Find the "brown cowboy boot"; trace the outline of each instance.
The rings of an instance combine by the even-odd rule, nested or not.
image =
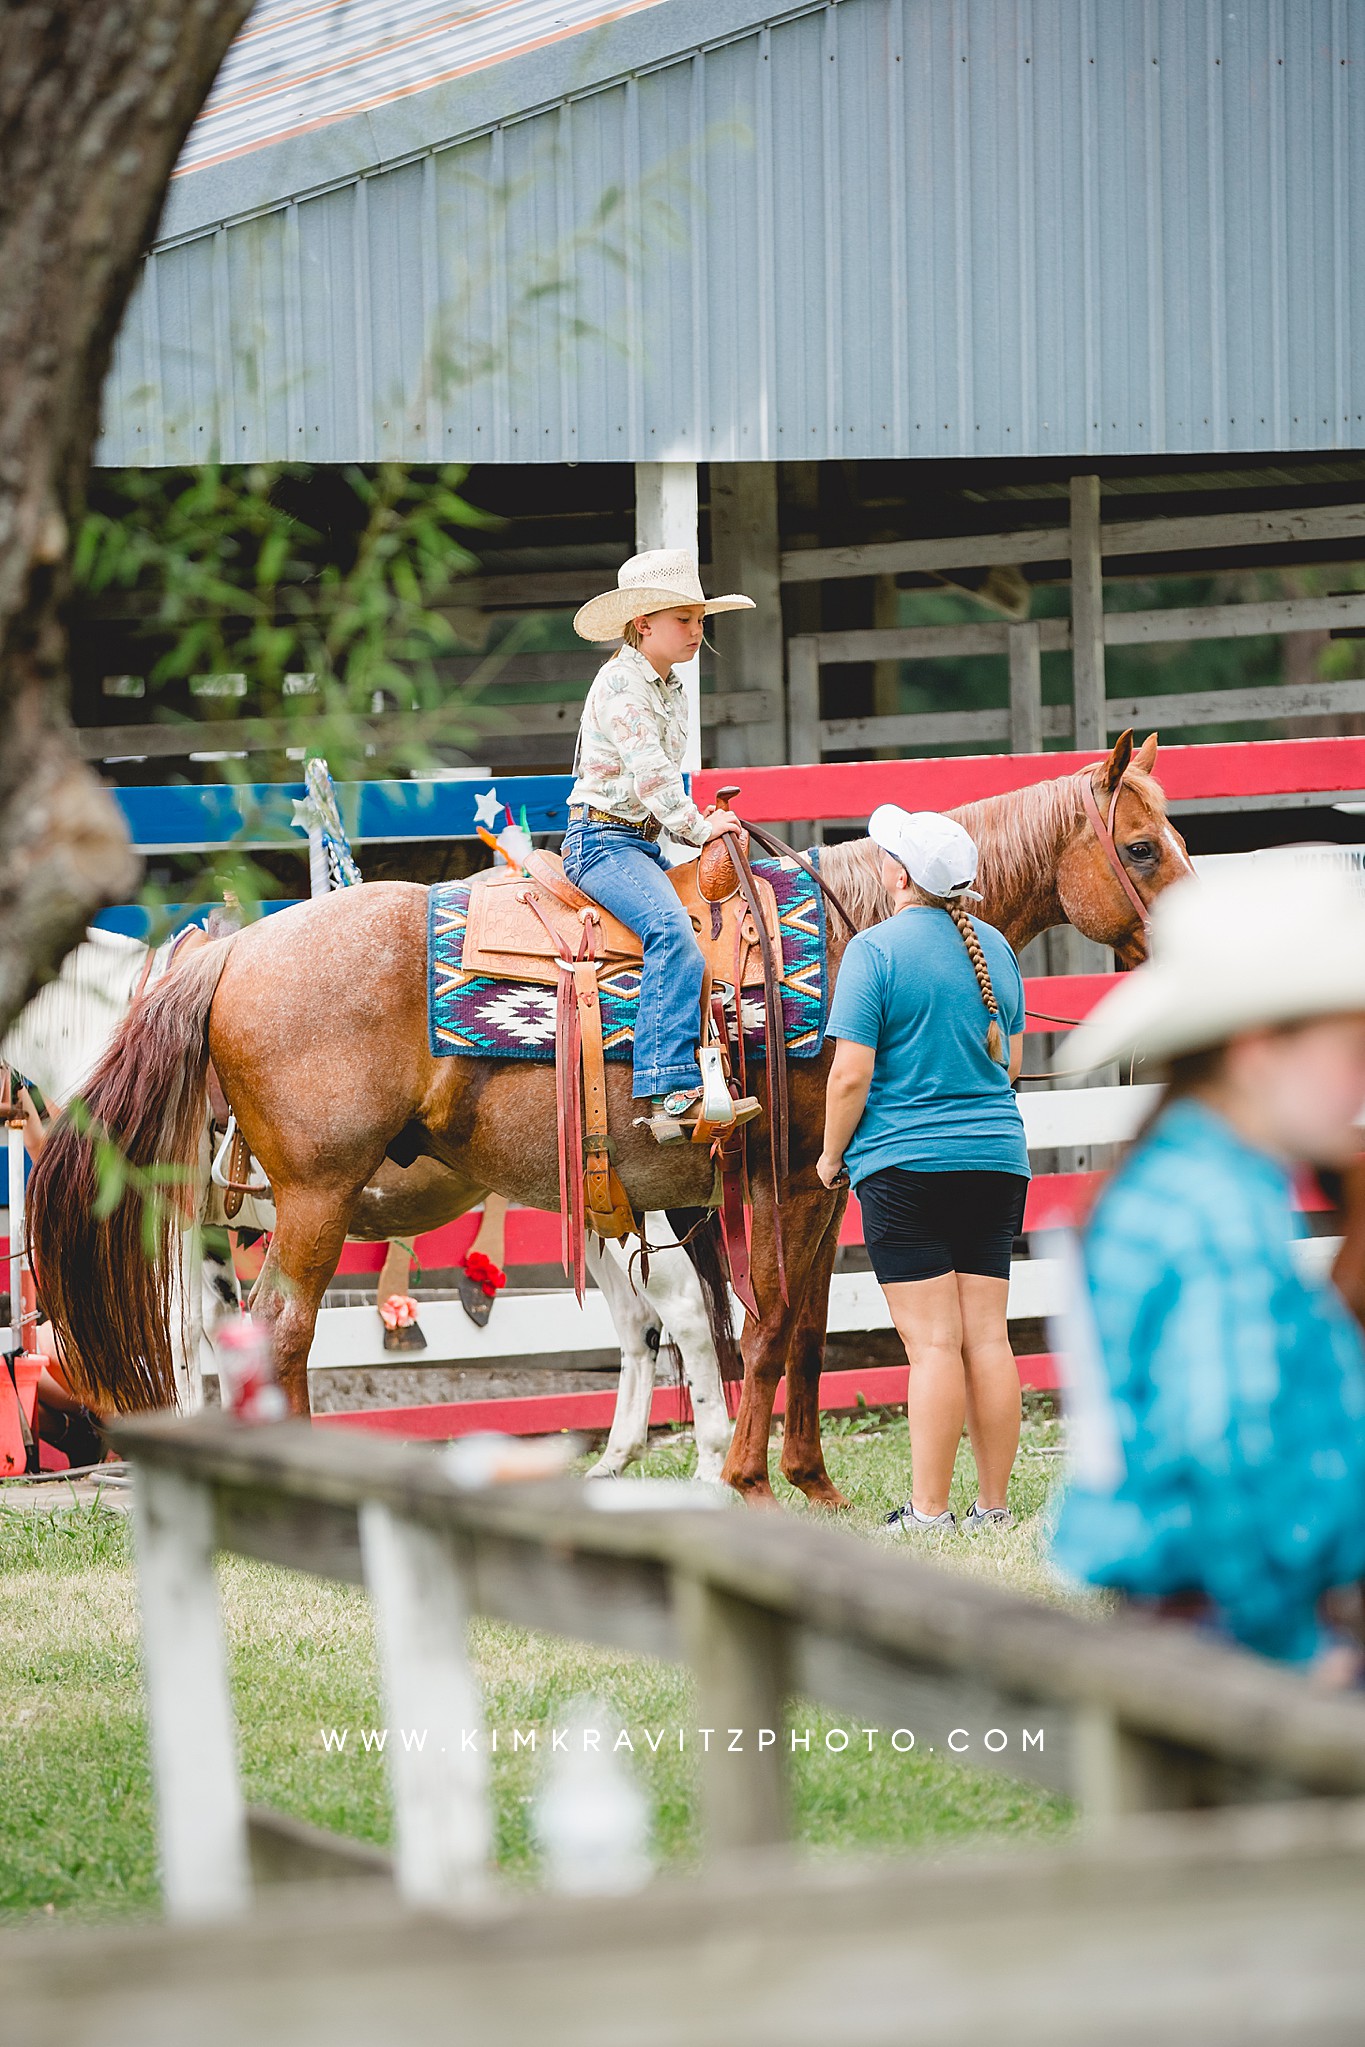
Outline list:
[[[666,1144],[688,1140],[701,1112],[704,1090],[700,1085],[694,1088],[680,1088],[652,1098],[652,1115],[637,1119],[638,1125],[649,1129],[657,1142]],[[746,1123],[761,1114],[761,1105],[755,1097],[745,1096],[732,1100],[732,1123]]]

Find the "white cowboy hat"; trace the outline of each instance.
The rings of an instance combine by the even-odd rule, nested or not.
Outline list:
[[[879,805],[869,820],[869,837],[904,867],[913,882],[927,893],[940,898],[968,897],[980,901],[980,893],[971,887],[977,876],[979,860],[977,844],[956,820],[932,811],[910,812],[890,803]]]
[[[587,641],[604,642],[620,638],[629,620],[664,610],[702,606],[707,614],[754,608],[754,600],[738,593],[707,600],[701,586],[697,556],[689,550],[652,550],[630,557],[618,572],[617,587],[586,602],[573,617],[574,630]]]
[[[1245,858],[1165,890],[1152,905],[1149,962],[1118,979],[1114,989],[1067,1039],[1053,1065],[1058,1072],[1082,1072],[1120,1057],[1159,1066],[1177,1055],[1211,1048],[1241,1033],[1341,1012],[1365,1011],[1365,888],[1342,868],[1305,858],[1305,850],[1279,849]]]

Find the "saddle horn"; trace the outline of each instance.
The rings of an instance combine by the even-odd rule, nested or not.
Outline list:
[[[701,852],[698,863],[698,892],[707,902],[716,903],[724,902],[734,895],[740,886],[739,872],[730,854],[731,834],[708,840]],[[740,793],[738,785],[730,785],[716,792],[716,809],[730,812],[733,799]],[[738,825],[733,837],[737,840],[741,851],[747,857],[749,845],[748,830]]]

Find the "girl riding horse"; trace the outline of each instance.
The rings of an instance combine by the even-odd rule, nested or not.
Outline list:
[[[649,1099],[654,1114],[643,1121],[659,1142],[677,1142],[696,1121],[702,1094],[697,1056],[704,968],[689,919],[670,881],[658,842],[661,831],[695,848],[736,827],[731,813],[713,809],[704,816],[689,796],[680,771],[686,739],[687,704],[675,666],[696,657],[708,614],[754,607],[743,594],[705,599],[695,556],[683,550],[657,550],[633,556],[619,570],[617,587],[579,608],[574,629],[588,641],[624,640],[598,673],[583,705],[563,855],[566,876],[641,937],[643,960],[634,1038],[634,1097]],[[734,1103],[734,1121],[746,1122],[759,1114],[759,1101],[746,1096]]]

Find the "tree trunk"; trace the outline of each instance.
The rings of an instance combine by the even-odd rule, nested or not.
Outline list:
[[[79,520],[112,346],[183,141],[252,0],[6,0],[0,44],[0,743],[0,1030],[56,966],[99,906],[126,898],[139,875],[116,804],[76,751],[68,713],[66,605],[69,592],[69,544]]]

